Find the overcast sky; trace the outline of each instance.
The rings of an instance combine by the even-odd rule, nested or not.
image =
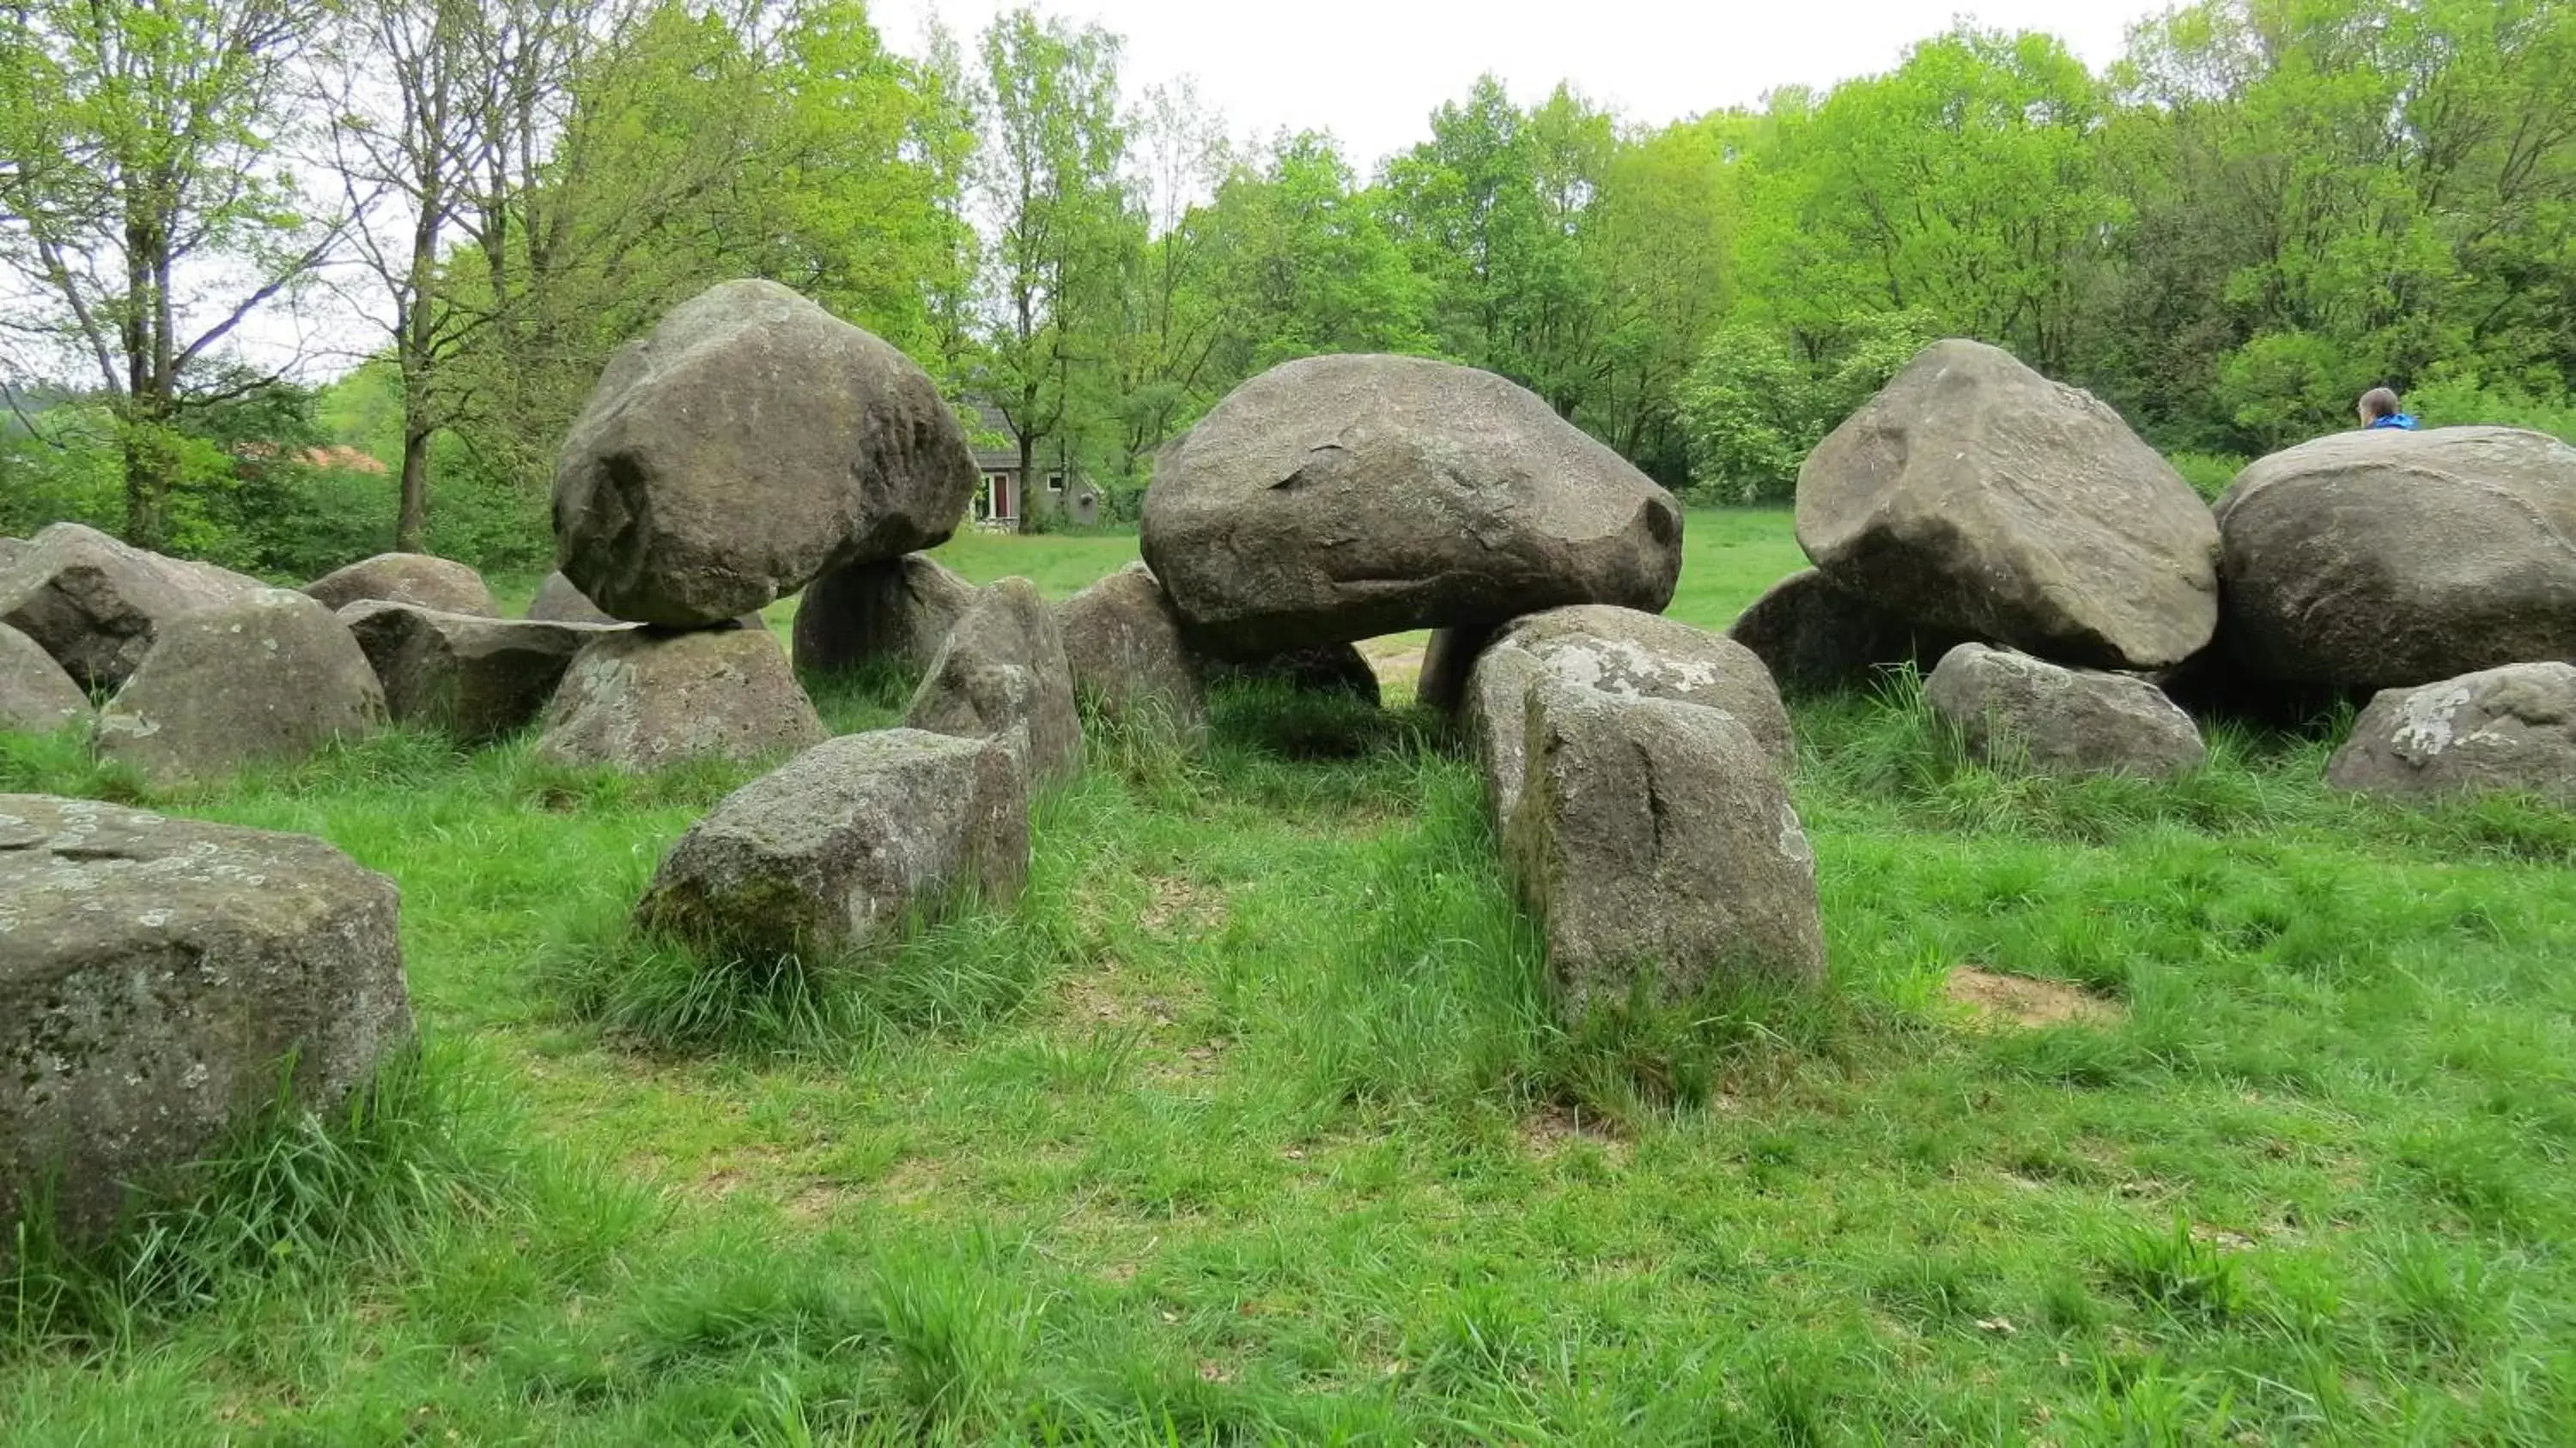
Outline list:
[[[1043,8],[1120,33],[1128,42],[1122,80],[1131,99],[1155,83],[1192,75],[1235,135],[1267,135],[1280,128],[1330,130],[1362,170],[1426,137],[1429,112],[1492,70],[1523,103],[1543,98],[1561,79],[1631,121],[1660,123],[1722,107],[1752,104],[1766,91],[1787,83],[1824,84],[1893,67],[1904,48],[1966,15],[1987,26],[2053,32],[2096,69],[2119,54],[2129,25],[2170,7],[2165,0],[1529,0],[1066,0]],[[967,41],[1003,6],[1000,0],[878,0],[871,12],[893,48],[918,55],[926,17],[934,13]]]

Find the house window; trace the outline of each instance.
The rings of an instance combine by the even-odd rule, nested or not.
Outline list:
[[[1047,479],[1047,490],[1052,494],[1060,494],[1064,491],[1065,483],[1065,474],[1059,470],[1048,474]]]

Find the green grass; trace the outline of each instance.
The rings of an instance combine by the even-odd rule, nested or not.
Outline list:
[[[1836,985],[1810,1008],[1735,1001],[1651,1029],[1563,1031],[1543,1008],[1535,943],[1503,891],[1475,778],[1417,713],[1229,695],[1203,760],[1097,740],[1085,775],[1042,802],[1031,886],[1015,907],[971,910],[892,955],[765,993],[706,989],[701,961],[640,959],[621,925],[663,847],[746,773],[712,769],[642,782],[538,766],[520,744],[467,757],[395,734],[295,770],[161,801],[186,814],[320,833],[404,884],[407,963],[431,1048],[390,1108],[231,1175],[232,1193],[166,1215],[162,1253],[191,1272],[22,1275],[0,1351],[0,1442],[27,1443],[1653,1442],[2562,1443],[2576,1440],[2576,891],[2576,818],[2510,800],[2411,814],[2325,792],[2319,742],[2227,733],[2209,770],[2175,785],[2013,778],[1964,761],[1903,696],[1801,705],[1798,799],[1818,856]],[[1783,514],[1694,514],[1678,615],[1711,625],[1797,563]],[[2117,1009],[2106,1025],[1985,1029],[1944,1000],[1959,964],[2073,984]],[[976,539],[970,576],[1115,567],[1118,539]],[[60,743],[0,740],[0,787],[132,793]],[[898,682],[822,690],[837,729],[886,722]]]

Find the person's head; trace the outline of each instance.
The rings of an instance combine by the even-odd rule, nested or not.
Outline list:
[[[2382,419],[2397,416],[2401,411],[2401,401],[2397,393],[2386,387],[2376,387],[2363,394],[2358,403],[2358,414],[2363,425],[2367,426]]]

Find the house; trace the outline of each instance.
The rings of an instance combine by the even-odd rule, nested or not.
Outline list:
[[[977,525],[1000,531],[1017,531],[1031,517],[1045,517],[1076,526],[1092,526],[1100,521],[1102,502],[1098,489],[1084,476],[1061,438],[1047,440],[1032,456],[1027,474],[1023,476],[1017,436],[1005,415],[989,404],[977,404],[978,419],[974,429],[975,456],[982,482],[971,509]]]

